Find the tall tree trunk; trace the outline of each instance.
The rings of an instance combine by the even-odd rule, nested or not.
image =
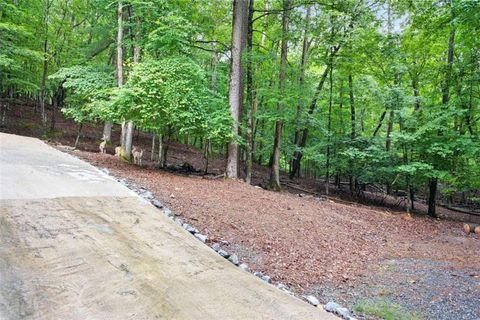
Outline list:
[[[41,85],[40,94],[40,103],[42,122],[44,133],[46,133],[47,129],[47,118],[45,105],[46,95],[46,84],[48,73],[48,41],[46,37],[44,41],[43,52],[44,57],[43,60],[43,69]],[[46,32],[48,32],[48,26],[46,26]],[[47,35],[44,36],[47,37]]]
[[[132,147],[133,143],[132,144],[133,137],[134,125],[133,121],[128,121],[126,125],[126,131],[124,135],[125,142],[123,147],[121,148],[125,150],[124,155],[127,160],[131,160],[132,151]],[[140,17],[137,12],[135,16],[136,27],[135,34],[133,54],[133,60],[134,66],[140,62],[140,40],[141,22]],[[129,19],[131,22],[133,15],[133,9],[131,5],[129,7]]]
[[[239,146],[237,141],[239,134],[239,129],[241,114],[243,100],[244,74],[244,68],[241,59],[246,44],[248,12],[248,0],[234,0],[233,7],[232,39],[231,62],[229,88],[229,100],[230,112],[233,119],[232,129],[233,139],[228,145],[228,152],[226,172],[227,177],[234,179],[238,178],[239,170]]]
[[[304,85],[305,75],[305,71],[308,58],[308,51],[309,45],[308,36],[310,20],[310,7],[307,7],[305,19],[304,36],[303,38],[302,53],[300,68],[299,85],[301,89]],[[294,142],[296,145],[298,141],[301,134],[301,121],[303,109],[303,104],[301,98],[297,105],[296,124],[296,129],[294,138]],[[294,152],[294,155],[291,162],[289,176],[292,180],[298,172],[298,169],[294,170],[296,156],[298,156],[298,152]]]
[[[448,48],[447,55],[447,67],[444,84],[442,90],[442,105],[445,110],[450,100],[449,92],[452,73],[452,69],[454,56],[455,28],[456,27],[452,27],[449,38]],[[428,210],[428,214],[432,217],[437,217],[436,210],[436,195],[437,191],[438,179],[433,177],[430,181],[429,193]],[[438,135],[443,136],[443,130],[440,130]]]
[[[353,79],[352,75],[350,72],[348,77],[349,87],[349,92],[350,108],[351,130],[350,136],[352,143],[355,141],[356,137],[356,113],[354,96]],[[349,176],[349,189],[352,194],[355,188],[355,176],[351,174]]]
[[[118,0],[118,6],[117,13],[118,17],[117,22],[117,50],[116,69],[117,83],[118,87],[123,86],[123,41],[123,7],[122,0]],[[111,135],[113,124],[111,121],[106,121],[104,126],[104,130],[103,134],[106,141],[111,141]],[[125,139],[125,133],[126,127],[125,123],[122,123],[121,130],[121,139],[122,153],[124,153]]]
[[[277,114],[281,115],[284,108],[284,98],[286,75],[288,44],[288,28],[290,8],[293,0],[283,0],[282,32],[280,65],[279,80],[279,91],[280,99],[277,105]],[[274,190],[280,190],[281,187],[280,182],[280,166],[281,144],[281,137],[283,125],[283,119],[278,119],[275,124],[275,131],[273,149],[273,161],[270,170],[270,180],[269,185]]]
[[[329,78],[329,85],[330,83],[329,92],[329,104],[328,109],[327,132],[327,142],[326,163],[326,177],[325,189],[326,195],[329,195],[330,177],[330,154],[331,132],[332,115],[333,93],[333,65],[332,63],[330,67]],[[333,63],[332,59],[330,62]]]
[[[256,122],[255,117],[256,119],[256,105],[254,101],[253,94],[253,69],[252,62],[253,26],[254,0],[250,0],[249,3],[248,22],[247,43],[247,96],[248,116],[247,138],[246,163],[246,177],[245,181],[249,184],[251,184],[253,161],[253,154],[254,136],[253,134],[255,129],[254,127]]]

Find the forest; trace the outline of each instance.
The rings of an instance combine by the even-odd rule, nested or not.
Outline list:
[[[416,198],[426,202],[429,216],[437,217],[436,203],[459,203],[470,208],[480,208],[480,1],[475,0],[158,0],[0,0],[0,114],[2,127],[8,125],[17,100],[35,103],[45,140],[56,132],[56,117],[61,113],[78,125],[77,145],[86,124],[101,124],[104,129],[97,142],[111,143],[113,127],[121,128],[120,151],[125,161],[132,161],[132,137],[135,129],[151,135],[153,145],[157,144],[159,167],[167,166],[169,142],[176,141],[202,148],[207,160],[220,154],[226,157],[225,176],[251,183],[253,167],[259,165],[269,168],[269,189],[281,191],[283,180],[305,178],[318,180],[318,191],[327,195],[343,184],[352,195],[374,188],[386,194],[403,195],[410,200],[407,209],[413,211]]]

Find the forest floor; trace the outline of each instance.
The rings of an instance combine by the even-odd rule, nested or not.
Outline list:
[[[251,268],[271,276],[274,281],[286,284],[299,294],[315,294],[323,304],[332,300],[352,308],[370,303],[390,306],[397,305],[411,314],[401,313],[406,318],[418,316],[427,319],[480,319],[480,238],[476,235],[465,235],[459,222],[435,219],[415,214],[412,219],[406,219],[400,210],[336,201],[320,196],[306,195],[290,189],[277,193],[241,182],[212,177],[222,172],[225,160],[218,156],[211,164],[211,175],[206,177],[194,172],[176,172],[157,169],[152,162],[146,161],[143,167],[133,166],[111,155],[115,144],[108,149],[109,154],[104,155],[97,152],[100,127],[86,127],[79,150],[71,151],[76,132],[75,126],[60,118],[57,123],[58,132],[49,142],[100,168],[107,168],[113,176],[129,180],[152,191],[157,198],[177,215],[209,236],[210,244],[223,239],[229,242],[223,245],[227,251],[237,253],[241,261],[249,264]],[[178,144],[171,144],[169,152],[169,164],[178,169],[185,161],[197,169],[203,168],[204,161],[198,149]],[[8,120],[18,125],[8,127],[3,131],[34,136],[39,125],[28,117],[25,110],[20,118]],[[140,135],[134,143],[149,149],[149,137]],[[262,167],[256,169],[256,183],[263,183]],[[113,134],[118,139],[118,131]]]

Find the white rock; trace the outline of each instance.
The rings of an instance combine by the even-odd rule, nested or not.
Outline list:
[[[319,300],[315,297],[311,295],[305,297],[308,302],[314,306],[318,306],[320,304]]]
[[[267,283],[271,283],[272,281],[270,276],[266,275],[265,275],[261,277],[262,280]]]
[[[195,233],[194,236],[199,240],[204,243],[207,241],[208,237],[205,235],[199,233]]]
[[[220,244],[218,243],[214,243],[211,247],[215,252],[219,252],[220,248]]]
[[[249,271],[249,266],[245,263],[243,263],[239,265],[239,268],[247,272]]]
[[[341,308],[337,308],[335,312],[337,314],[344,318],[346,318],[350,316],[350,313],[348,309],[343,307],[339,307]]]
[[[324,309],[328,312],[336,312],[337,309],[342,307],[340,305],[334,302],[331,301],[327,303],[324,307]]]
[[[235,254],[233,254],[227,259],[235,265],[238,265],[239,263],[239,259],[237,255]]]
[[[220,249],[218,252],[222,257],[228,259],[230,256],[230,254],[224,250]]]
[[[151,202],[151,204],[158,208],[161,208],[159,209],[163,208],[163,204],[158,200],[157,199],[153,199]]]
[[[254,275],[260,278],[264,277],[263,276],[263,273],[259,271],[257,271],[253,273]]]

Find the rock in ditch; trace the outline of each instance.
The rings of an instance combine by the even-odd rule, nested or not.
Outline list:
[[[200,233],[195,233],[194,236],[199,240],[204,243],[206,243],[206,242],[208,238],[207,236]]]
[[[320,304],[319,300],[314,296],[310,295],[305,297],[308,302],[314,306],[318,306]]]
[[[141,196],[146,199],[148,200],[153,199],[153,195],[150,191],[146,191],[142,193],[141,192]]]
[[[244,263],[243,263],[239,265],[239,268],[247,272],[249,272],[249,268],[248,264]]]
[[[224,258],[228,259],[230,256],[230,254],[224,250],[220,249],[218,252],[220,256],[222,256]]]
[[[272,281],[270,276],[266,275],[262,276],[261,279],[265,282],[270,284]]]
[[[163,207],[163,204],[158,200],[157,199],[153,199],[151,202],[151,204],[160,209],[164,208]]]
[[[239,263],[239,259],[237,255],[235,254],[233,254],[227,259],[235,265],[238,265]]]
[[[215,252],[219,252],[220,248],[220,244],[218,243],[214,243],[211,247]]]
[[[324,309],[328,312],[332,312],[332,313],[336,312],[337,308],[338,309],[342,307],[338,304],[334,302],[330,301],[324,307]]]
[[[199,232],[199,230],[189,225],[184,229],[187,230],[189,233],[194,234],[195,234]]]
[[[264,277],[263,276],[263,273],[259,271],[257,271],[253,273],[255,277],[256,276],[260,278]]]
[[[286,292],[288,291],[289,293],[289,290],[287,286],[282,283],[279,283],[275,286],[279,289]]]
[[[178,218],[175,218],[174,220],[177,225],[182,226],[183,224],[183,223],[182,219]]]
[[[341,307],[339,308],[337,308],[335,313],[344,318],[345,319],[346,319],[350,316],[350,312],[347,308]]]
[[[164,213],[169,217],[174,217],[174,215],[172,211],[168,208],[163,208]]]

